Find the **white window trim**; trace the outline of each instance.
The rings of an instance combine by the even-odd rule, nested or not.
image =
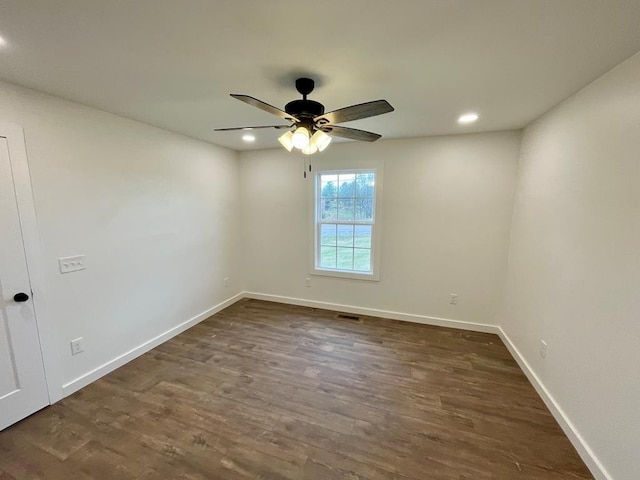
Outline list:
[[[310,271],[312,275],[370,281],[380,281],[380,263],[381,241],[383,176],[381,167],[374,166],[368,167],[360,166],[356,168],[321,169],[314,172],[311,190],[312,205],[311,228],[312,247]],[[373,272],[358,272],[350,270],[322,269],[316,267],[320,240],[318,214],[318,197],[319,193],[317,185],[321,174],[335,174],[349,172],[371,172],[375,173],[376,179],[375,183],[374,214],[373,223],[363,222],[363,224],[372,225],[372,239],[371,258],[373,265]]]

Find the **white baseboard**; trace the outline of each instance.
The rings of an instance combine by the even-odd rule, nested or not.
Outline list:
[[[218,304],[190,319],[149,340],[138,346],[62,386],[63,396],[65,397],[73,393],[134,359],[193,326],[245,297],[242,292]]]
[[[317,308],[329,310],[370,316],[430,325],[474,331],[488,333],[499,334],[499,327],[492,325],[464,321],[397,312],[339,304],[282,296],[252,292],[244,292],[245,299],[246,298]]]
[[[586,442],[577,429],[536,374],[518,349],[501,327],[499,327],[499,336],[511,354],[514,358],[563,430],[580,456],[595,478],[597,480],[613,480],[613,478],[607,471]]]

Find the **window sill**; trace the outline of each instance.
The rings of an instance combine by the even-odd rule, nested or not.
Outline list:
[[[311,270],[311,275],[323,276],[348,279],[370,281],[376,282],[380,281],[379,274],[373,273],[358,273],[351,271],[332,270],[316,269]]]

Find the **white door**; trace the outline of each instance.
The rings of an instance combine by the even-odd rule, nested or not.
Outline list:
[[[8,141],[5,137],[0,136],[0,430],[37,411],[49,403],[42,357],[35,316],[22,236]]]

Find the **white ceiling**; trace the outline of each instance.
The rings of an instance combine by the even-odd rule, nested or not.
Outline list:
[[[0,50],[0,78],[237,150],[276,147],[277,130],[256,131],[257,141],[251,146],[240,141],[241,132],[212,132],[215,127],[280,124],[279,119],[231,98],[228,93],[245,93],[282,108],[288,101],[299,98],[292,81],[302,73],[317,79],[316,91],[309,97],[325,104],[327,111],[356,103],[385,98],[397,109],[394,113],[346,124],[391,138],[522,128],[541,114],[640,49],[640,1],[634,0],[260,0],[4,0],[0,1],[0,34],[8,44]],[[480,122],[463,128],[455,123],[458,115],[471,109],[481,113]]]

